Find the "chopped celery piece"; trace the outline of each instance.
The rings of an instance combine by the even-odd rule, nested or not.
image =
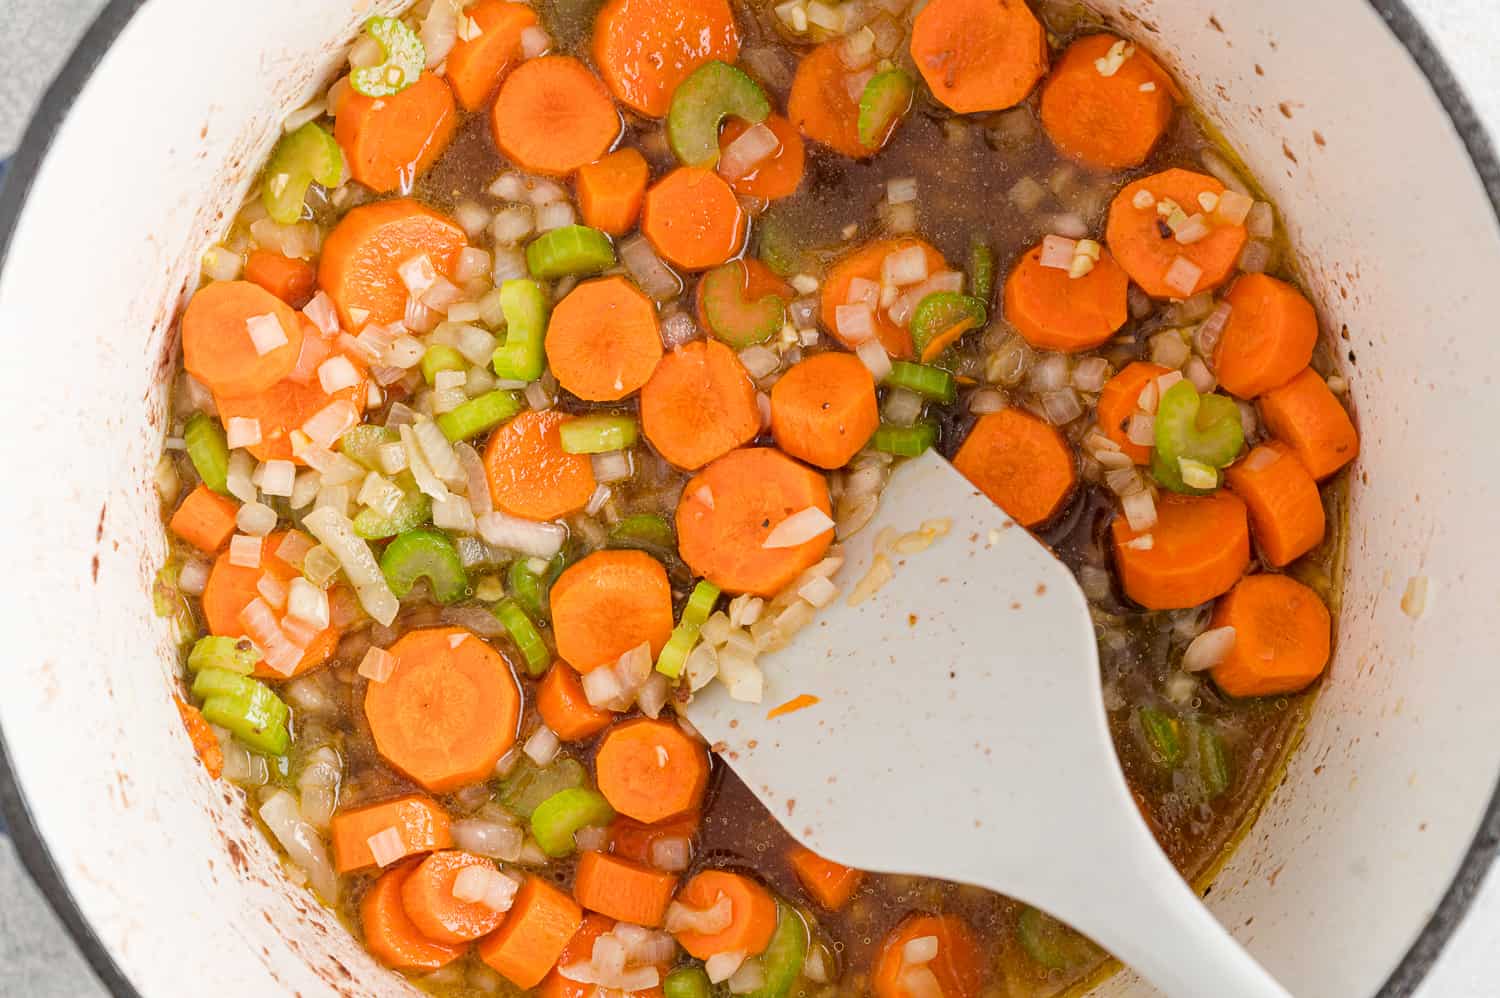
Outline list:
[[[987,320],[987,307],[982,299],[954,292],[934,292],[923,297],[913,312],[910,324],[910,330],[916,353],[919,357],[924,356],[930,343],[966,319],[972,323],[968,328],[973,329],[983,327]]]
[[[367,423],[363,423],[350,429],[339,438],[337,445],[339,451],[368,470],[382,470],[379,458],[380,446],[399,441],[399,434],[395,429]]]
[[[390,17],[372,17],[365,23],[365,32],[380,45],[384,58],[380,64],[354,69],[350,75],[350,86],[355,92],[368,97],[376,98],[393,96],[415,83],[423,70],[426,60],[425,48],[419,36],[401,21]]]
[[[1028,907],[1021,914],[1018,920],[1018,936],[1023,948],[1031,959],[1042,966],[1052,970],[1064,971],[1091,962],[1098,957],[1099,951],[1088,939],[1037,909]]]
[[[515,599],[502,599],[491,611],[501,623],[526,660],[528,674],[539,678],[546,670],[552,657],[538,629]]]
[[[492,365],[498,377],[512,381],[532,382],[542,375],[545,365],[544,340],[549,308],[546,294],[536,281],[521,279],[503,281],[500,296],[501,308],[506,324],[506,340],[494,349]]]
[[[574,834],[580,829],[592,826],[604,826],[614,819],[615,813],[603,795],[593,790],[576,787],[559,791],[537,805],[530,818],[532,835],[545,853],[551,858],[561,858],[572,854],[575,850]]]
[[[788,998],[803,969],[809,944],[809,931],[801,915],[792,906],[777,900],[778,917],[776,929],[768,946],[761,956],[764,973],[764,984],[750,992],[745,998]]]
[[[976,234],[971,239],[969,255],[969,285],[972,295],[988,305],[994,288],[995,268],[995,259],[993,250],[984,237]]]
[[[663,517],[653,514],[634,514],[623,518],[609,530],[609,546],[617,548],[631,548],[667,556],[676,552],[676,540],[672,528]]]
[[[901,427],[884,424],[876,431],[871,444],[875,450],[903,457],[913,457],[920,456],[933,446],[936,441],[938,433],[935,423],[928,421],[922,421],[910,427]]]
[[[572,418],[561,424],[559,430],[562,450],[571,454],[594,454],[621,450],[635,445],[638,435],[636,419],[628,416],[602,415],[589,415]]]
[[[433,344],[426,349],[421,361],[421,370],[425,383],[430,386],[434,384],[438,373],[444,371],[468,371],[468,362],[456,348],[445,344]]]
[[[256,751],[271,755],[284,755],[291,743],[286,723],[291,713],[285,703],[264,683],[223,669],[206,668],[197,673],[192,688],[192,694],[202,700],[201,712],[206,720],[229,730],[238,740]]]
[[[901,69],[893,68],[876,73],[866,84],[860,96],[857,126],[859,144],[870,150],[878,150],[884,145],[897,123],[911,106],[915,92],[915,85],[911,76]]]
[[[952,403],[956,397],[956,383],[952,374],[941,368],[899,360],[893,362],[891,371],[884,381],[887,385],[907,389],[925,397],[945,403]]]
[[[702,968],[694,966],[686,966],[675,969],[667,975],[662,984],[663,998],[712,998],[713,992],[709,978]]]
[[[248,676],[262,657],[260,652],[249,639],[223,636],[207,636],[197,640],[189,655],[187,664],[190,671],[196,673],[206,669],[218,669]]]
[[[562,790],[587,785],[587,774],[583,764],[570,757],[559,757],[545,768],[539,767],[524,755],[512,771],[499,783],[499,802],[509,811],[523,819],[530,819],[539,805]]]
[[[780,296],[772,293],[755,299],[747,297],[746,283],[747,271],[740,261],[732,261],[705,273],[700,282],[698,294],[710,331],[716,338],[738,350],[766,341],[781,331],[785,322],[787,302]]]
[[[440,603],[452,603],[464,597],[469,591],[468,578],[455,544],[445,532],[434,528],[417,528],[400,534],[388,544],[380,560],[380,567],[394,595],[399,599],[407,598],[418,579],[427,579],[434,599]]]
[[[573,224],[552,230],[542,235],[528,245],[525,252],[529,270],[534,277],[548,279],[599,273],[614,265],[616,261],[614,250],[609,238],[601,231],[583,225]]]
[[[184,431],[184,444],[191,462],[205,485],[216,493],[227,494],[227,478],[229,451],[224,432],[212,418],[200,412],[194,414],[187,422]]]
[[[436,416],[435,421],[447,439],[453,442],[470,439],[494,428],[519,413],[524,406],[520,395],[513,391],[495,390],[472,398],[450,411]]]
[[[676,679],[681,673],[688,655],[698,641],[701,628],[713,610],[721,593],[720,588],[705,580],[700,580],[690,596],[679,621],[658,657],[655,669],[670,679]]]
[[[1181,725],[1178,720],[1165,712],[1156,708],[1142,706],[1137,713],[1141,730],[1154,761],[1165,768],[1174,767],[1182,755]]]
[[[1193,722],[1189,727],[1189,736],[1195,745],[1198,762],[1198,773],[1205,799],[1211,801],[1222,795],[1230,787],[1232,780],[1231,764],[1226,746],[1218,731],[1208,724]]]
[[[744,72],[724,62],[715,60],[702,64],[677,86],[672,98],[666,122],[668,141],[674,153],[683,164],[692,167],[712,167],[719,156],[719,129],[725,117],[733,116],[751,124],[763,122],[770,114],[770,102],[761,87]]]
[[[1236,458],[1244,444],[1243,428],[1237,405],[1228,397],[1216,394],[1199,395],[1193,384],[1184,378],[1161,394],[1155,417],[1151,473],[1159,484],[1172,491],[1187,494],[1203,494],[1213,491],[1212,487],[1196,488],[1184,480],[1182,461],[1197,462],[1212,470],[1225,468]]]
[[[763,214],[755,227],[756,257],[780,277],[791,277],[802,269],[805,247],[797,225],[774,207]]]
[[[265,169],[261,195],[263,204],[273,221],[283,224],[293,224],[302,218],[307,189],[314,181],[329,189],[337,186],[342,178],[343,160],[339,144],[330,133],[314,122],[307,122],[278,142]]]
[[[508,571],[508,586],[511,596],[530,617],[545,619],[548,615],[548,582],[544,577],[532,571],[523,558],[512,563]]]
[[[353,527],[357,536],[367,540],[376,540],[392,537],[420,526],[431,519],[431,499],[419,491],[408,473],[403,472],[396,479],[396,483],[403,490],[403,496],[389,516],[369,507],[360,510],[353,519]]]

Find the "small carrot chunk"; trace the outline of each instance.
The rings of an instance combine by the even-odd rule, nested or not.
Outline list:
[[[196,707],[179,697],[173,697],[174,701],[185,729],[196,754],[210,776],[216,779],[222,774],[224,761],[222,749],[211,727]]]
[[[938,944],[937,956],[926,965],[937,980],[944,998],[976,998],[984,984],[984,956],[966,922],[956,915],[933,916],[912,915],[904,919],[882,944],[875,965],[872,984],[876,998],[915,998],[902,979],[908,968],[904,956],[905,944],[917,939],[935,937]]]
[[[411,971],[433,971],[446,965],[464,954],[465,946],[440,943],[423,936],[407,915],[403,903],[403,888],[417,864],[413,862],[387,871],[369,888],[359,904],[360,924],[366,946],[380,961],[393,969]]]
[[[666,115],[676,88],[697,68],[712,59],[734,64],[739,56],[739,35],[729,3],[724,0],[610,0],[601,7],[594,21],[592,49],[595,64],[617,100],[645,116],[658,118]]]
[[[521,693],[511,668],[502,656],[479,637],[460,627],[440,627],[408,631],[388,651],[397,660],[387,680],[366,685],[364,710],[376,748],[388,763],[428,790],[440,794],[486,778],[515,740],[521,705]]]
[[[735,352],[721,342],[711,339],[690,342],[665,355],[640,393],[641,428],[648,442],[671,464],[692,471],[754,440],[762,428],[755,386]]]
[[[350,210],[330,232],[322,247],[317,282],[337,306],[344,328],[355,332],[369,323],[385,325],[403,319],[410,293],[399,271],[404,263],[425,255],[439,274],[451,276],[460,252],[468,245],[467,235],[457,223],[411,199],[402,198],[365,204]]]
[[[1047,71],[1047,44],[1044,29],[1023,0],[932,0],[915,16],[910,43],[910,56],[938,102],[961,114],[1004,109],[1022,102]]]
[[[537,696],[537,708],[546,726],[566,742],[583,741],[597,734],[609,725],[613,717],[612,712],[589,705],[576,671],[563,662],[554,663],[538,687]]]
[[[603,736],[595,760],[597,782],[600,791],[617,813],[648,823],[656,823],[699,807],[707,787],[709,772],[709,757],[704,747],[681,730],[675,723],[643,717],[616,725]]]
[[[658,842],[669,839],[687,839],[690,844],[697,834],[701,820],[701,814],[696,811],[691,811],[653,823],[640,822],[632,818],[617,815],[609,827],[609,853],[641,864],[655,866],[653,851]]]
[[[607,154],[621,132],[621,118],[603,84],[584,64],[569,56],[549,55],[524,61],[506,77],[491,111],[492,132],[501,153],[526,172],[565,176]]]
[[[777,906],[774,898],[765,887],[745,876],[720,870],[705,870],[690,879],[678,894],[677,902],[689,908],[705,911],[712,908],[725,896],[730,901],[731,919],[725,929],[712,933],[681,931],[676,933],[677,942],[692,956],[703,959],[722,953],[739,952],[752,956],[766,950],[774,933],[777,922]]]
[[[1259,407],[1263,422],[1272,435],[1287,444],[1315,479],[1322,481],[1356,458],[1359,450],[1359,438],[1348,413],[1319,374],[1309,366],[1282,386],[1260,396]]]
[[[1231,589],[1249,565],[1249,530],[1245,503],[1232,492],[1222,490],[1202,498],[1163,492],[1156,505],[1157,523],[1146,531],[1133,531],[1123,515],[1114,518],[1112,529],[1115,563],[1127,595],[1137,603],[1151,610],[1184,609],[1201,605]],[[1152,539],[1148,547],[1131,544],[1147,535]]]
[[[696,575],[704,577],[726,591],[772,597],[824,557],[834,537],[832,528],[787,547],[765,547],[772,533],[788,518],[811,508],[829,516],[831,507],[826,478],[774,448],[751,448],[738,449],[711,463],[687,483],[675,514],[680,554]]]
[[[748,226],[747,217],[732,188],[713,170],[680,166],[647,190],[642,213],[641,232],[666,261],[688,270],[703,270],[723,263],[738,253],[743,246]]]
[[[231,564],[226,550],[217,557],[201,599],[203,614],[210,633],[228,637],[245,637],[245,628],[239,616],[252,601],[261,598],[260,585],[262,577],[267,575],[286,584],[301,572],[274,554],[287,533],[279,532],[263,538],[261,564],[257,569]],[[334,623],[309,642],[292,675],[297,675],[323,664],[333,656],[341,636],[341,629]],[[253,674],[258,677],[280,680],[288,677],[271,670],[263,660],[257,663]]]
[[[585,509],[597,486],[589,456],[570,454],[561,449],[560,425],[570,417],[556,410],[522,412],[491,434],[483,457],[493,502],[500,510],[510,515],[537,521],[554,520]]]
[[[563,962],[564,954],[583,921],[583,909],[567,894],[536,876],[529,874],[516,895],[504,925],[479,943],[477,951],[481,960],[516,986],[525,989],[534,988],[546,978],[554,966]],[[580,954],[586,961],[588,954]]]
[[[505,75],[521,61],[523,55],[521,37],[526,28],[537,25],[537,16],[529,5],[503,0],[480,0],[467,7],[465,13],[479,33],[455,41],[446,59],[446,78],[460,104],[467,111],[477,111],[494,95]]]
[[[859,345],[839,332],[838,311],[840,306],[851,304],[849,297],[854,281],[861,280],[881,285],[885,260],[894,254],[915,247],[922,247],[928,277],[948,269],[946,261],[936,249],[920,239],[905,237],[897,239],[879,240],[869,243],[837,261],[830,270],[820,292],[820,321],[825,330],[842,344],[852,350]],[[890,319],[888,310],[876,307],[874,317],[875,335],[891,356],[900,359],[909,359],[914,355],[910,333]]]
[[[1136,361],[1126,366],[1106,383],[1100,395],[1096,412],[1098,428],[1138,465],[1150,464],[1151,446],[1134,443],[1127,434],[1130,418],[1141,409],[1140,398],[1147,385],[1162,375],[1169,373],[1167,368],[1150,362]]]
[[[830,351],[804,359],[788,370],[774,385],[771,392],[772,431],[778,446],[788,454],[812,465],[830,470],[843,467],[866,445],[880,425],[874,378],[863,362],[852,354]]]
[[[643,643],[649,645],[653,661],[670,637],[674,625],[671,588],[661,562],[641,550],[598,550],[565,569],[553,584],[550,595],[552,622],[559,655],[582,674],[610,665]]]
[[[439,804],[425,795],[413,794],[337,813],[331,820],[330,827],[335,867],[340,874],[377,865],[369,840],[390,828],[400,837],[402,852],[398,859],[446,848],[452,845],[448,812]]]
[[[248,254],[244,268],[244,275],[247,280],[262,287],[294,309],[300,309],[308,303],[316,289],[317,276],[315,267],[307,261],[288,257],[273,251],[257,249]]]
[[[1230,593],[1218,602],[1212,620],[1212,627],[1234,627],[1236,640],[1225,658],[1211,670],[1215,683],[1231,697],[1265,696],[1294,693],[1305,688],[1323,672],[1330,655],[1331,618],[1327,607],[1312,589],[1286,575],[1260,574],[1243,578]]]
[[[856,160],[866,158],[880,150],[861,144],[858,127],[859,109],[858,100],[849,93],[849,72],[841,56],[841,43],[836,40],[823,43],[802,57],[795,72],[787,104],[788,117],[802,135]]]
[[[1169,200],[1190,217],[1203,211],[1199,198],[1206,194],[1216,198],[1224,194],[1224,185],[1211,176],[1175,168],[1140,179],[1124,187],[1111,204],[1105,236],[1116,261],[1145,292],[1155,298],[1183,299],[1220,286],[1232,275],[1248,237],[1244,225],[1211,225],[1207,236],[1185,244],[1178,241],[1160,211]],[[1170,282],[1168,276],[1180,259],[1199,272],[1191,287]]]
[[[185,366],[189,373],[212,391],[229,395],[253,394],[271,387],[293,370],[302,348],[303,326],[296,312],[274,295],[250,281],[212,282],[195,292],[182,316],[182,342]]]
[[[576,866],[573,894],[578,903],[587,909],[627,923],[653,928],[661,926],[677,885],[676,877],[619,858],[596,852],[583,852]]]
[[[1176,87],[1168,75],[1151,56],[1136,44],[1107,33],[1088,35],[1072,43],[1052,70],[1041,92],[1040,121],[1055,146],[1065,155],[1095,169],[1107,171],[1126,169],[1142,164],[1164,134],[1175,110]],[[1107,77],[1100,71],[1100,61],[1109,64],[1112,49],[1129,53]]]
[[[1073,454],[1059,432],[1051,425],[1019,409],[1009,408],[982,416],[954,457],[953,466],[1022,526],[1030,528],[1048,520],[1057,513],[1072,494],[1077,480]]]
[[[236,529],[237,503],[212,491],[205,485],[200,484],[183,501],[169,521],[169,529],[175,534],[205,553],[213,554],[223,548]]]
[[[408,917],[419,932],[429,939],[442,944],[455,945],[466,943],[495,930],[505,919],[506,913],[495,910],[481,901],[463,901],[454,895],[455,882],[462,871],[469,868],[496,869],[494,862],[488,858],[459,850],[446,850],[433,853],[417,863],[408,875],[401,891],[402,903]]]
[[[830,911],[839,911],[846,905],[863,882],[864,872],[826,859],[798,844],[789,849],[788,860],[801,885],[814,897],[821,906]]]
[[[635,147],[624,147],[580,168],[577,175],[577,184],[579,204],[585,224],[616,237],[622,236],[634,227],[639,216],[649,178],[649,167],[641,153]]]
[[[1240,398],[1251,399],[1284,385],[1309,364],[1318,336],[1318,320],[1313,306],[1295,287],[1263,274],[1245,274],[1237,280],[1224,299],[1231,309],[1214,354],[1214,370],[1222,387]]]
[[[1039,349],[1071,353],[1094,349],[1108,341],[1128,318],[1127,297],[1129,278],[1106,249],[1091,270],[1079,278],[1072,277],[1068,271],[1041,265],[1042,247],[1038,245],[1025,253],[1007,278],[1004,289],[1004,314],[1030,345]]]
[[[443,79],[430,72],[423,72],[415,83],[396,94],[377,98],[350,91],[336,115],[334,135],[343,151],[351,177],[381,194],[408,188],[445,151],[457,130],[458,118],[453,92]]]
[[[656,305],[624,277],[612,276],[583,282],[570,291],[555,307],[546,330],[545,347],[548,363],[562,388],[587,401],[617,401],[635,392],[648,382],[663,354]]]
[[[1317,484],[1298,458],[1285,444],[1272,440],[1255,448],[1242,460],[1235,463],[1225,473],[1226,484],[1246,502],[1253,536],[1266,560],[1275,567],[1282,567],[1318,546],[1325,536],[1326,518]]]
[[[749,172],[739,177],[730,178],[730,183],[737,194],[747,197],[775,200],[791,196],[800,188],[805,170],[805,146],[797,129],[788,118],[772,113],[763,123],[776,137],[780,144],[778,149],[760,162]],[[731,118],[726,121],[720,137],[721,154],[741,135],[751,127],[741,119]]]

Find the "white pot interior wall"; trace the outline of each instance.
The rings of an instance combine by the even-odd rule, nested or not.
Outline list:
[[[370,8],[341,0],[206,5],[188,0],[149,0],[121,35],[74,106],[33,189],[0,281],[0,316],[9,338],[0,384],[14,424],[2,447],[15,484],[0,496],[14,551],[6,623],[11,637],[0,720],[22,791],[75,899],[130,980],[148,997],[195,993],[209,980],[219,995],[411,993],[354,945],[336,921],[283,879],[275,854],[245,818],[239,792],[206,778],[177,722],[169,694],[175,659],[164,624],[151,615],[150,585],[164,549],[151,475],[162,442],[169,319],[196,274],[196,259],[238,204],[284,113],[307,98]],[[1495,602],[1500,540],[1485,522],[1497,505],[1492,428],[1500,423],[1490,285],[1500,271],[1496,222],[1459,142],[1422,76],[1363,0],[1278,0],[1223,6],[1215,20],[1196,2],[1115,1],[1105,5],[1176,71],[1282,204],[1328,330],[1344,328],[1364,445],[1352,514],[1347,592],[1332,677],[1287,780],[1213,892],[1213,907],[1296,994],[1373,994],[1447,888],[1493,789],[1500,764],[1500,675],[1488,665],[1500,638]],[[1419,621],[1398,607],[1408,577],[1429,576],[1434,594]],[[1123,979],[1100,993],[1147,993]]]

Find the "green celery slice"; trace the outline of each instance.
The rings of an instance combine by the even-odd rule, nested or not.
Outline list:
[[[190,460],[205,485],[216,493],[227,494],[227,477],[229,450],[224,432],[214,420],[206,414],[199,412],[190,417],[184,429],[184,444]]]
[[[350,74],[350,86],[355,92],[367,97],[378,98],[393,96],[416,82],[426,63],[425,48],[419,36],[399,19],[388,17],[372,17],[365,23],[365,32],[380,45],[384,58],[380,64],[356,69]]]
[[[1232,782],[1232,765],[1227,748],[1222,737],[1214,727],[1205,723],[1195,722],[1190,725],[1189,735],[1195,746],[1198,759],[1198,771],[1205,799],[1211,801],[1219,797],[1228,790]]]
[[[524,408],[521,396],[514,391],[495,390],[468,400],[449,412],[438,415],[435,421],[448,440],[454,442],[470,439],[494,428],[514,417]]]
[[[675,553],[677,549],[676,539],[672,528],[665,518],[654,514],[634,514],[623,518],[609,530],[609,546],[616,548],[631,548],[645,551],[665,557]]]
[[[528,245],[525,252],[529,271],[534,277],[545,279],[595,274],[614,266],[616,259],[612,243],[602,231],[582,225],[574,224],[555,229],[543,234]]]
[[[590,454],[603,453],[625,449],[634,445],[638,437],[638,428],[636,420],[630,416],[607,415],[600,414],[575,417],[564,422],[559,429],[562,450],[571,454]]]
[[[928,344],[940,334],[967,318],[975,320],[973,328],[982,328],[987,320],[987,307],[982,299],[954,292],[934,292],[923,297],[913,312],[910,324],[910,330],[917,356],[922,356]]]
[[[495,605],[492,612],[501,623],[526,660],[528,674],[539,678],[546,670],[553,658],[540,632],[517,601],[512,598],[505,598]]]
[[[492,365],[498,377],[511,381],[530,382],[540,378],[545,366],[544,340],[549,310],[548,299],[540,284],[533,280],[517,279],[503,282],[500,297],[502,313],[506,322],[506,340],[494,349]]]
[[[201,712],[206,720],[227,729],[240,741],[256,751],[271,755],[285,755],[290,743],[287,721],[291,711],[265,683],[222,669],[207,668],[197,673],[192,688],[192,694],[202,700]]]
[[[1171,491],[1193,495],[1207,494],[1214,490],[1193,488],[1183,480],[1180,460],[1195,461],[1217,470],[1227,467],[1238,455],[1244,444],[1243,427],[1237,405],[1228,397],[1212,393],[1200,396],[1192,383],[1183,378],[1161,394],[1155,418],[1151,473],[1158,483]]]
[[[666,122],[668,141],[674,153],[683,164],[692,167],[712,167],[719,156],[719,131],[724,118],[732,116],[753,124],[763,122],[770,114],[770,102],[761,87],[744,72],[724,62],[715,60],[702,64],[679,85],[673,95]]]
[[[303,214],[307,189],[314,181],[328,188],[336,187],[342,178],[343,160],[340,146],[329,132],[314,122],[307,122],[280,140],[274,150],[265,170],[261,194],[263,205],[273,221],[283,224],[291,224],[300,220]]]
[[[352,428],[340,437],[337,443],[338,450],[347,457],[369,470],[381,471],[379,450],[381,446],[399,441],[399,433],[392,428],[366,423]]]
[[[556,793],[569,788],[586,786],[587,773],[582,763],[570,757],[564,756],[556,759],[545,768],[540,767],[524,756],[501,782],[498,789],[499,801],[507,810],[521,818],[529,820],[538,806]]]
[[[987,304],[993,292],[995,273],[995,257],[992,248],[984,238],[976,234],[971,239],[969,258],[969,286],[974,297]]]
[[[891,68],[875,74],[866,84],[860,97],[857,127],[859,143],[872,151],[882,148],[899,119],[910,109],[915,93],[915,85],[912,77],[901,69]]]
[[[530,818],[532,835],[545,854],[555,859],[573,854],[575,847],[574,834],[581,828],[606,825],[613,820],[615,813],[603,795],[593,790],[577,787],[559,791],[537,805]]]
[[[658,657],[655,669],[670,679],[676,679],[681,673],[688,655],[699,640],[701,628],[711,614],[721,594],[720,588],[705,580],[699,580],[691,594],[680,619]]]
[[[667,975],[662,984],[663,998],[712,998],[712,986],[706,973],[701,967],[691,966],[683,966],[675,969]]]
[[[885,380],[886,385],[907,389],[925,397],[945,403],[952,403],[956,397],[956,382],[951,372],[932,366],[900,360],[892,362],[892,370]]]
[[[468,371],[468,362],[457,349],[445,344],[433,344],[426,349],[421,361],[421,369],[425,383],[430,386],[434,384],[438,373],[444,371]]]
[[[809,944],[809,931],[801,915],[785,902],[777,900],[778,915],[777,926],[770,943],[761,956],[765,979],[760,987],[750,992],[746,998],[788,998],[803,969]]]
[[[772,294],[756,299],[748,299],[744,291],[745,267],[738,261],[731,261],[706,273],[701,279],[698,292],[710,330],[717,339],[738,350],[768,340],[784,327],[787,303],[781,296]]]
[[[507,581],[511,596],[530,617],[545,620],[548,616],[548,583],[544,578],[531,570],[524,559],[513,561],[509,569]]]
[[[916,457],[924,453],[935,444],[938,433],[935,423],[928,421],[921,421],[910,427],[902,427],[883,424],[876,432],[870,445],[877,451],[903,457]]]
[[[1151,707],[1142,707],[1136,712],[1142,733],[1152,754],[1153,761],[1165,768],[1174,767],[1181,758],[1183,746],[1180,721],[1161,710]]]
[[[434,599],[440,603],[452,603],[464,597],[469,592],[469,582],[459,554],[453,541],[445,532],[434,528],[417,528],[401,534],[388,544],[380,560],[381,569],[394,595],[399,599],[407,598],[418,579],[427,578]]]
[[[189,654],[187,664],[190,671],[196,673],[206,669],[217,669],[248,676],[262,657],[260,651],[249,639],[223,636],[207,636],[197,640]]]
[[[1088,939],[1037,909],[1027,907],[1018,918],[1018,936],[1024,950],[1033,961],[1051,970],[1065,971],[1089,963],[1098,957],[1099,951]]]

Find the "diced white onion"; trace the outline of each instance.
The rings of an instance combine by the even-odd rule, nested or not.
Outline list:
[[[537,232],[545,232],[560,228],[574,223],[576,219],[573,207],[567,201],[556,201],[538,207],[535,216]]]
[[[419,298],[437,279],[437,272],[429,256],[425,254],[419,254],[400,263],[397,268],[398,275],[412,297]]]
[[[902,951],[902,960],[908,967],[930,963],[937,957],[939,949],[939,937],[929,935],[911,939],[904,944]]]
[[[591,462],[595,481],[603,485],[629,479],[634,473],[632,458],[629,451],[611,451],[591,455]]]
[[[355,534],[352,524],[345,515],[328,507],[319,507],[304,517],[303,524],[338,560],[350,582],[355,586],[361,604],[369,615],[384,626],[390,625],[399,609],[399,603],[391,592],[378,563],[366,542]]]
[[[545,767],[555,758],[560,748],[560,740],[556,733],[543,724],[528,738],[523,747],[523,752],[534,762],[539,766]]]
[[[704,962],[704,969],[711,983],[716,984],[722,983],[730,979],[745,961],[746,954],[742,951],[729,951],[712,955]]]
[[[329,403],[301,425],[301,429],[314,444],[321,448],[330,448],[346,433],[360,422],[360,411],[350,402],[340,399]]]
[[[550,35],[544,30],[532,24],[521,32],[521,46],[523,58],[528,59],[534,58],[544,54],[550,49],[552,42]]]
[[[1198,672],[1213,668],[1225,660],[1234,647],[1236,634],[1234,626],[1224,626],[1202,632],[1189,644],[1183,656],[1181,667],[1188,672]]]
[[[1108,361],[1102,357],[1089,357],[1078,362],[1072,371],[1072,382],[1074,387],[1081,391],[1096,392],[1101,391],[1107,378],[1109,366]]]
[[[1154,527],[1157,521],[1156,503],[1149,490],[1144,490],[1122,498],[1121,503],[1130,528],[1137,532],[1146,531]]]
[[[258,501],[242,504],[236,515],[236,525],[243,534],[251,535],[257,538],[263,538],[274,530],[279,519],[276,511]]]
[[[763,378],[777,370],[782,362],[776,353],[763,345],[756,344],[746,348],[739,353],[739,360],[753,379]]]
[[[691,860],[691,840],[681,836],[670,836],[657,839],[652,842],[649,857],[652,866],[663,871],[676,873],[687,869]]]
[[[236,417],[229,417],[225,423],[226,445],[231,449],[245,448],[255,446],[262,442],[262,428],[259,420],[254,418]]]
[[[259,568],[261,564],[262,540],[261,536],[251,536],[244,534],[235,534],[230,541],[228,551],[229,564],[249,569]]]
[[[536,522],[513,517],[499,511],[494,511],[477,519],[477,526],[481,537],[491,546],[533,557],[550,559],[560,550],[567,537],[567,528],[562,524],[550,522]]]
[[[724,149],[717,167],[718,174],[732,181],[744,177],[759,167],[762,162],[776,154],[781,148],[780,140],[769,127],[762,123],[753,125],[734,140]]]
[[[260,489],[267,496],[291,497],[295,487],[296,467],[292,462],[282,459],[275,459],[263,463]]]
[[[1165,275],[1164,280],[1168,287],[1185,296],[1191,295],[1197,287],[1203,273],[1202,268],[1186,257],[1178,256],[1173,259]]]
[[[851,344],[860,344],[872,339],[875,334],[873,310],[868,303],[861,303],[837,305],[835,312],[835,326],[841,338]]]
[[[1132,414],[1127,422],[1126,435],[1130,442],[1138,446],[1149,447],[1154,444],[1154,416],[1143,412],[1138,412]]]
[[[506,862],[514,862],[520,855],[524,839],[524,831],[515,823],[503,823],[478,819],[464,819],[452,823],[451,832],[456,847],[469,852]]]
[[[277,790],[263,803],[258,812],[261,819],[286,851],[290,859],[308,875],[309,882],[328,904],[335,904],[338,897],[338,879],[330,862],[320,834],[310,823],[303,819],[296,798],[287,790]]]
[[[405,843],[398,829],[393,826],[387,826],[375,834],[368,837],[366,843],[377,866],[383,868],[403,858],[407,852]]]
[[[877,382],[883,381],[891,373],[892,363],[883,345],[877,339],[871,339],[857,345],[855,353],[865,365]]]
[[[1053,269],[1066,270],[1070,269],[1077,245],[1076,240],[1056,235],[1048,235],[1043,238],[1039,262],[1042,267]]]
[[[882,262],[882,283],[899,287],[919,283],[927,279],[929,273],[925,248],[921,246],[913,246],[888,254]]]
[[[385,650],[372,645],[366,652],[357,670],[358,674],[371,682],[378,683],[385,683],[393,673],[397,663],[396,657]]]
[[[726,983],[731,994],[748,994],[758,991],[764,987],[766,982],[765,966],[759,958],[752,958],[744,961]]]
[[[1042,407],[1048,421],[1056,426],[1063,426],[1080,417],[1084,410],[1076,392],[1071,388],[1064,388],[1057,391],[1047,393],[1041,397]]]
[[[264,314],[251,317],[246,320],[246,329],[258,356],[265,356],[280,347],[286,345],[289,341],[281,322],[275,314]]]
[[[288,588],[287,607],[287,615],[321,631],[330,625],[330,606],[327,592],[317,587],[301,576],[296,576],[291,581]]]
[[[833,529],[835,525],[833,520],[821,509],[811,506],[789,516],[774,527],[763,541],[762,547],[766,549],[775,549],[795,547],[809,542]]]
[[[1274,236],[1275,224],[1275,216],[1273,207],[1267,202],[1256,202],[1248,213],[1245,223],[1248,235],[1254,239],[1270,239]]]
[[[652,299],[663,301],[676,297],[682,290],[682,280],[660,258],[644,237],[636,235],[623,241],[619,247],[620,260],[640,289]]]

